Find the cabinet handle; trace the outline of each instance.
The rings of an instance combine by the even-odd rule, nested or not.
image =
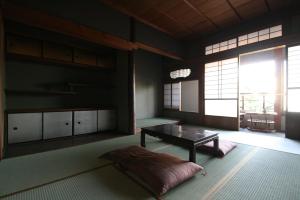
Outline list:
[[[13,130],[18,130],[18,127],[13,127]]]
[[[64,124],[68,126],[69,124],[70,123],[66,123]]]
[[[79,124],[81,124],[81,122],[76,122]]]

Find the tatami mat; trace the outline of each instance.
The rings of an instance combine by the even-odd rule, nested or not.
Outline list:
[[[109,166],[87,173],[83,174],[61,181],[36,188],[33,190],[31,190],[7,197],[4,199],[11,200],[56,200],[62,200],[66,199],[73,200],[97,200],[101,199],[118,200],[122,199],[127,200],[151,199],[151,195],[140,186],[133,182],[126,176],[111,166]]]
[[[41,200],[48,199],[86,199],[90,200],[97,199],[153,199],[150,193],[116,169],[111,164],[104,160],[99,160],[98,156],[109,150],[139,143],[139,135],[119,138],[43,153],[9,159],[0,162],[0,189],[1,195],[9,194],[4,199],[22,200],[27,199]],[[300,196],[300,172],[300,156],[261,148],[248,145],[238,144],[237,148],[221,159],[199,153],[197,153],[197,162],[205,167],[207,175],[198,174],[193,178],[168,192],[163,198],[169,200],[198,199],[293,199]],[[180,147],[164,143],[154,138],[147,136],[147,148],[155,151],[173,154],[184,159],[188,159],[188,151]]]
[[[300,175],[299,170],[300,164],[300,160],[298,155],[284,153],[260,148],[258,152],[253,157],[223,188],[215,194],[214,199],[226,200],[253,199],[292,200],[300,199]]]
[[[107,164],[108,160],[98,159],[101,154],[114,149],[128,146],[134,144],[139,144],[139,136],[135,136],[126,136],[118,138],[77,146],[35,154],[5,159],[0,162],[0,196],[10,193],[46,183],[82,172],[83,171],[91,169]],[[150,150],[162,145],[157,139],[147,137],[148,145]]]

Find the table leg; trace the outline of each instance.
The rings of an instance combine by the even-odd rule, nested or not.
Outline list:
[[[145,142],[145,134],[142,130],[141,133],[140,144],[142,147],[146,147]]]
[[[213,140],[214,146],[214,152],[215,156],[218,156],[219,148],[219,137],[217,137],[217,138]]]
[[[189,149],[189,161],[192,162],[196,163],[196,149],[197,148],[193,147]]]

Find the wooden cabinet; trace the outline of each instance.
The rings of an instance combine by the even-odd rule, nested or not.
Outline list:
[[[74,62],[79,64],[90,65],[96,66],[97,64],[97,58],[96,54],[90,52],[85,50],[74,49]]]
[[[11,36],[7,36],[7,52],[9,53],[25,55],[30,56],[41,57],[42,55],[42,45],[41,41],[33,39],[15,36],[9,35]]]
[[[23,142],[62,137],[76,135],[86,134],[91,133],[95,133],[99,131],[105,131],[112,130],[116,129],[116,114],[115,110],[110,110],[73,110],[57,111],[41,110],[37,112],[33,113],[9,113],[7,116],[8,127],[7,125],[8,141],[9,144]]]
[[[16,114],[8,114],[8,142],[9,144],[14,143],[24,142],[36,140],[41,140],[42,138],[42,113],[20,113]]]
[[[115,64],[115,57],[111,54],[101,54],[88,50],[77,48],[70,46],[66,45],[58,44],[54,42],[50,42],[19,36],[11,35],[7,35],[7,53],[13,58],[48,63],[52,63],[56,64],[72,66],[77,67],[94,67],[100,69],[109,68],[113,68]]]
[[[74,111],[74,135],[78,135],[83,134],[93,133],[97,132],[97,111]]]
[[[72,48],[65,46],[57,44],[46,42],[44,42],[43,49],[43,54],[44,58],[57,60],[64,61],[72,62],[73,58],[72,52]]]
[[[113,130],[116,128],[116,114],[114,110],[98,110],[98,131],[102,131]]]
[[[60,137],[71,136],[72,134],[72,113],[71,111],[69,112],[47,112],[43,113],[44,120],[43,121],[43,126],[44,130],[43,135],[44,139],[47,139]]]

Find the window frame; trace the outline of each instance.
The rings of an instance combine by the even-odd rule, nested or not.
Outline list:
[[[180,111],[181,105],[181,82],[179,81],[175,82],[168,82],[163,84],[163,87],[164,91],[163,89],[164,95],[163,93],[164,99],[163,109],[168,110],[175,110]],[[173,104],[173,84],[179,84],[179,95],[178,100],[179,98],[179,104],[178,109],[176,106],[174,109]],[[165,100],[165,87],[166,85],[170,85],[170,106],[168,107],[166,107]]]
[[[230,58],[217,61],[208,63],[205,64],[204,69],[204,115],[207,116],[229,117],[237,118],[238,117],[239,109],[239,57],[232,57],[234,58]],[[233,99],[236,103],[236,114],[235,116],[215,115],[207,114],[206,107],[207,101],[228,101],[233,101]],[[234,68],[238,71],[235,72],[236,77],[234,78],[236,81],[235,83],[236,85],[234,89],[236,89],[236,93],[235,97],[223,97],[223,93],[222,93],[224,84],[222,82],[223,78],[222,74],[223,70],[222,68],[227,65],[231,65],[232,64],[236,64],[236,67],[230,69],[234,69]],[[215,98],[208,97],[206,96],[207,92],[206,87],[207,87],[206,82],[207,78],[206,73],[206,65],[212,64],[216,63],[218,63],[217,64],[218,72],[217,78],[218,82],[217,88],[217,97]],[[224,60],[225,61],[233,60],[236,59],[236,62],[234,62],[227,64],[223,64]],[[226,67],[224,70],[227,70]],[[221,80],[221,83],[218,81]]]
[[[206,56],[237,48],[247,45],[261,42],[267,40],[273,39],[275,38],[282,37],[284,32],[283,28],[283,24],[282,22],[279,24],[267,27],[265,27],[262,29],[253,31],[239,35],[231,39],[212,44],[205,46],[204,51],[204,55]]]
[[[290,111],[289,106],[289,97],[290,99],[289,91],[293,91],[298,90],[300,91],[300,86],[298,87],[299,86],[290,87],[289,84],[289,67],[290,69],[289,60],[289,48],[298,47],[300,48],[300,43],[297,44],[292,45],[288,45],[286,48],[287,57],[286,62],[286,112],[291,113],[300,113],[300,109],[299,111]],[[300,68],[300,63],[299,65],[299,70]],[[300,62],[300,59],[299,60]]]

